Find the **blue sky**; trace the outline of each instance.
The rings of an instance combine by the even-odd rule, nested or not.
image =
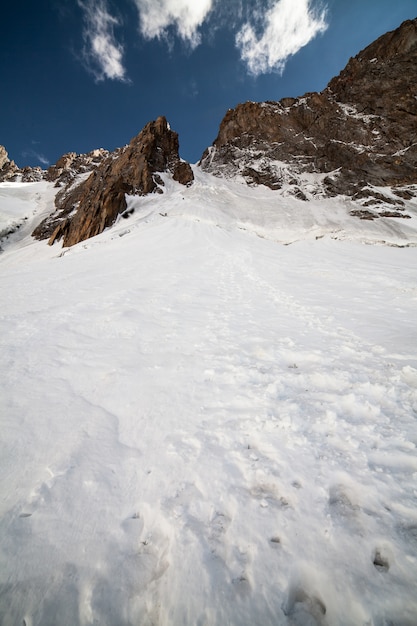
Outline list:
[[[0,24],[0,142],[19,166],[53,164],[65,151],[86,152],[98,147],[112,149],[125,144],[151,120],[164,114],[180,137],[180,155],[194,163],[216,137],[219,124],[227,109],[247,100],[277,100],[286,96],[298,96],[308,91],[320,91],[345,65],[349,59],[382,34],[417,16],[417,0],[36,0],[23,0],[4,4]]]

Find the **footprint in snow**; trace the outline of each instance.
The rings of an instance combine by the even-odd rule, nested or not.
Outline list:
[[[398,530],[401,535],[413,546],[417,549],[417,524],[412,523],[410,524],[402,524],[398,526]]]
[[[329,504],[333,511],[336,511],[341,514],[348,515],[352,514],[352,512],[359,510],[359,506],[352,503],[352,502],[347,493],[347,491],[343,485],[339,484],[330,487],[329,492]]]
[[[342,524],[348,524],[358,533],[361,529],[361,525],[359,519],[359,515],[361,511],[361,507],[352,501],[352,497],[345,486],[341,484],[335,484],[330,487],[328,503],[332,519],[336,522]]]
[[[260,483],[255,485],[250,489],[250,493],[251,497],[255,499],[260,501],[260,505],[262,508],[266,508],[269,506],[273,506],[278,508],[285,509],[291,506],[289,500],[284,496],[280,496],[275,486],[271,484]]]
[[[390,565],[389,561],[386,555],[382,553],[382,549],[376,548],[373,554],[373,564],[378,571],[383,572],[388,572]]]
[[[294,626],[327,626],[327,622],[325,617],[327,609],[325,604],[317,594],[309,593],[300,583],[290,585],[286,602],[282,605],[282,609],[285,615],[290,618],[290,624]]]
[[[245,573],[242,573],[241,575],[232,579],[232,583],[236,591],[240,595],[245,595],[251,592],[252,588],[250,583]]]
[[[270,537],[269,541],[271,548],[276,549],[280,549],[281,547],[281,540],[279,536],[277,535]]]
[[[227,531],[230,524],[231,520],[227,515],[219,511],[216,511],[213,516],[209,524],[209,540],[216,543],[221,541],[223,537]]]

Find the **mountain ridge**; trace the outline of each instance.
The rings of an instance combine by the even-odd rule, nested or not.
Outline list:
[[[85,181],[74,185],[72,179],[56,197],[56,211],[53,216],[47,218],[33,231],[33,236],[39,239],[48,238],[51,245],[63,237],[63,245],[67,247],[96,235],[115,222],[118,215],[123,213],[127,210],[126,195],[144,195],[154,192],[160,192],[163,182],[157,172],[170,171],[173,179],[185,185],[190,184],[194,177],[189,164],[180,160],[178,152],[179,145],[178,134],[171,130],[165,117],[160,117],[154,122],[148,123],[140,133],[126,147],[104,156]],[[58,175],[59,181],[63,175]]]
[[[228,111],[220,125],[219,133],[212,146],[203,153],[200,164],[203,169],[217,175],[233,176],[240,175],[250,184],[264,184],[273,189],[281,189],[286,181],[293,185],[294,195],[300,195],[298,182],[304,171],[326,174],[316,192],[329,196],[343,194],[358,200],[373,194],[363,192],[367,186],[408,185],[416,183],[417,144],[412,142],[417,114],[417,100],[412,90],[413,76],[417,77],[417,19],[406,21],[397,29],[382,36],[350,60],[338,76],[332,79],[323,91],[308,93],[298,98],[284,98],[278,102],[244,103]],[[382,49],[381,58],[375,57]]]
[[[351,210],[351,215],[368,220],[384,217],[409,218],[405,202],[417,196],[417,144],[414,140],[417,115],[417,99],[411,86],[417,82],[417,19],[404,21],[396,30],[384,34],[351,59],[339,75],[333,78],[322,92],[311,92],[297,98],[284,98],[277,102],[246,102],[228,110],[220,125],[218,135],[212,145],[205,150],[198,164],[202,170],[213,175],[241,180],[251,186],[263,185],[283,195],[305,201],[316,198],[347,197],[355,203]],[[33,236],[38,239],[48,239],[50,244],[62,239],[65,247],[94,236],[113,224],[127,209],[126,196],[161,192],[163,187],[159,172],[168,171],[173,178],[186,185],[192,184],[193,174],[189,164],[180,158],[178,135],[172,130],[164,117],[159,117],[144,128],[128,145],[111,152],[101,149],[82,155],[67,153],[44,172],[39,168],[19,168],[8,157],[6,150],[0,146],[0,180],[35,181],[45,179],[59,188],[55,198],[55,210],[34,229]]]

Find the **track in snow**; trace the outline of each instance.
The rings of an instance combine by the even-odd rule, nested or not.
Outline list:
[[[0,286],[4,299],[0,323],[2,421],[0,555],[1,586],[0,615],[2,624],[53,625],[203,624],[322,625],[412,623],[417,610],[415,587],[417,555],[415,507],[417,376],[412,319],[415,306],[415,250],[373,248],[340,242],[303,242],[287,248],[212,220],[180,215],[178,206],[166,219],[156,212],[120,239],[110,232],[55,259],[34,258],[30,264],[3,264]]]

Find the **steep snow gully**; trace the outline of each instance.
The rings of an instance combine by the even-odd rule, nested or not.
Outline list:
[[[0,185],[9,220],[12,204],[24,227],[9,237],[0,256],[1,428],[0,477],[0,621],[3,626],[172,625],[334,625],[410,626],[416,623],[417,537],[417,361],[415,317],[417,298],[417,257],[414,204],[409,207],[413,219],[365,223],[353,219],[340,199],[306,203],[276,198],[269,190],[253,189],[199,175],[189,190],[168,181],[165,195],[127,200],[134,213],[97,237],[67,250],[33,241],[26,234],[45,208],[51,188],[44,183],[23,187]],[[363,245],[388,240],[392,245]]]

